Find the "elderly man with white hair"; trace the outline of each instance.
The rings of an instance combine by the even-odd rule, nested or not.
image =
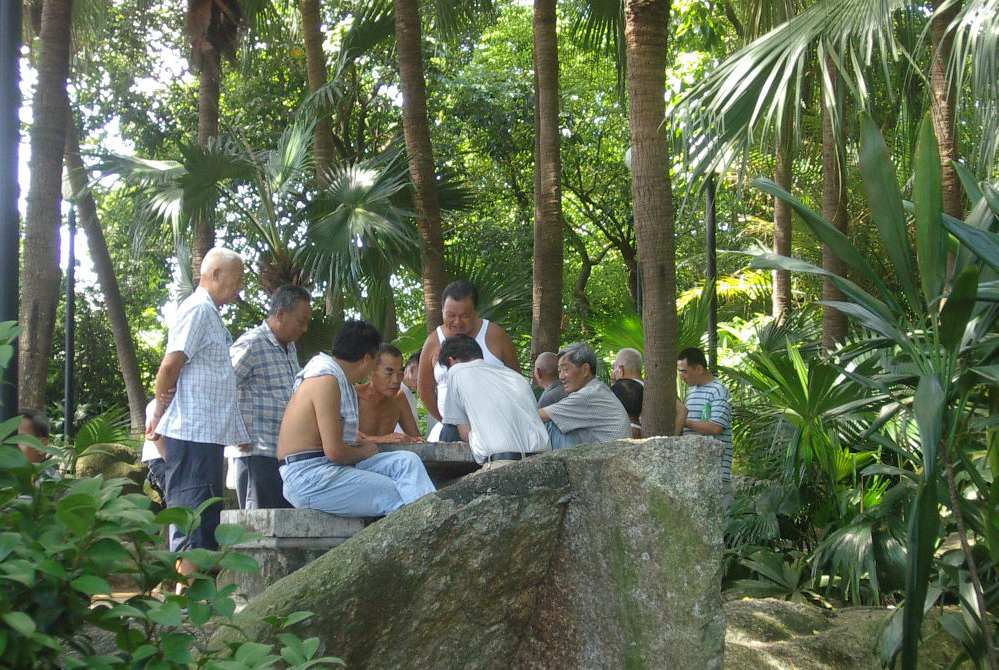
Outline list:
[[[618,353],[613,363],[610,375],[612,382],[629,379],[637,382],[643,386],[642,374],[643,360],[642,355],[637,349],[631,348],[622,348]]]
[[[223,445],[249,443],[249,437],[237,405],[236,378],[229,351],[232,340],[219,312],[221,306],[236,301],[243,286],[244,270],[242,258],[230,249],[214,248],[207,253],[202,263],[198,288],[180,304],[169,328],[166,352],[156,377],[155,388],[156,410],[145,428],[149,440],[164,439],[166,468],[165,477],[167,506],[196,508],[210,498],[222,496],[224,475]],[[178,527],[170,527],[170,549],[176,551],[197,548],[216,549],[215,530],[219,524],[221,505],[217,504],[202,511],[201,525],[188,536]],[[194,564],[185,560],[178,566],[182,575],[195,571]]]

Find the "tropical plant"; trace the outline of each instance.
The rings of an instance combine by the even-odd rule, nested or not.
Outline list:
[[[824,218],[766,179],[754,181],[755,187],[787,201],[819,240],[829,245],[850,268],[851,275],[868,288],[838,276],[830,277],[847,298],[829,303],[870,332],[859,349],[879,362],[872,373],[850,374],[855,381],[888,396],[881,424],[893,415],[910,412],[918,429],[919,453],[903,464],[915,474],[915,490],[907,521],[905,606],[902,622],[901,660],[904,668],[915,668],[922,619],[934,565],[934,552],[942,531],[952,528],[961,542],[963,570],[967,570],[971,600],[959,600],[976,623],[990,667],[996,667],[993,619],[999,605],[988,580],[994,579],[996,523],[994,492],[974,465],[975,455],[995,452],[987,430],[995,376],[992,372],[999,340],[996,334],[995,274],[999,267],[999,237],[992,230],[999,212],[999,197],[994,186],[976,183],[969,172],[957,164],[973,209],[965,222],[943,214],[939,154],[931,118],[923,119],[914,158],[913,204],[905,205],[884,139],[870,116],[861,118],[860,169],[869,207],[902,288],[900,293],[889,290],[867,258]],[[754,255],[753,266],[830,276],[827,271],[803,261],[759,251]],[[915,250],[908,239],[907,208],[912,211],[915,233]],[[984,563],[971,546],[983,543],[989,548],[989,560]],[[947,506],[949,515],[941,516],[939,505]]]
[[[777,598],[802,603],[812,603],[828,605],[815,587],[815,581],[808,568],[806,557],[797,552],[789,552],[790,556],[764,548],[753,551],[748,557],[740,559],[740,563],[758,576],[754,579],[745,579],[735,580],[731,585],[729,590],[731,594],[759,598]]]

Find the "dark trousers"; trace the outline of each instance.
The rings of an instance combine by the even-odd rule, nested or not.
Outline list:
[[[259,509],[292,508],[291,504],[283,496],[283,481],[280,475],[276,458],[262,455],[248,455],[235,458],[237,497],[241,509]]]
[[[439,439],[440,442],[458,442],[462,441],[456,425],[450,424],[443,424]]]
[[[146,463],[148,468],[147,479],[152,487],[165,502],[165,478],[166,466],[165,461],[161,458],[154,458]]]
[[[165,478],[167,507],[186,507],[193,510],[210,498],[223,496],[224,482],[224,461],[222,445],[194,442],[165,437],[166,453],[166,469]],[[198,548],[214,550],[218,548],[215,531],[219,524],[222,506],[220,502],[207,507],[202,513],[200,526],[186,536],[184,530],[172,525],[170,529],[170,550],[177,551]]]

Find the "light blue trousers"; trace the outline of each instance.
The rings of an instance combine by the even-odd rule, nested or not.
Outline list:
[[[370,517],[386,515],[436,490],[419,456],[409,451],[382,452],[351,466],[340,466],[322,456],[280,466],[284,497],[296,508],[316,509],[335,515],[347,517]]]
[[[554,421],[549,420],[545,424],[549,437],[549,439],[552,450],[556,450],[575,446],[580,443],[576,436],[563,433],[557,426]]]

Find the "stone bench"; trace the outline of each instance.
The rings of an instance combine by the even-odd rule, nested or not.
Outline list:
[[[251,598],[279,579],[301,568],[348,539],[375,520],[340,517],[314,510],[302,509],[273,509],[251,510],[227,509],[222,512],[221,523],[239,525],[259,535],[258,539],[236,545],[236,549],[255,558],[260,566],[259,573],[222,573],[220,584],[236,583],[244,597]],[[382,446],[383,451],[411,451],[419,455],[436,487],[444,487],[478,468],[466,443],[415,443]]]

